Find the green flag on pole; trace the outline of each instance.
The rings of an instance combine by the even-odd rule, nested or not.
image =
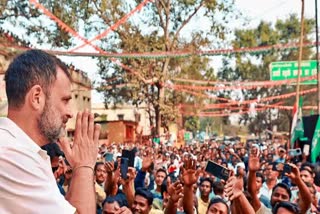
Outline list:
[[[317,158],[320,154],[320,116],[317,121],[316,127],[314,133],[312,141],[311,150],[311,162],[314,163],[315,163]]]
[[[299,106],[295,105],[293,109],[293,118],[291,130],[291,148],[293,148],[295,141],[300,138],[304,138],[304,127],[302,117],[302,106],[303,100],[302,102],[302,97],[300,97],[299,102]]]

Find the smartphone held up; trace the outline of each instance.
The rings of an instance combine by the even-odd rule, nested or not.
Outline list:
[[[231,171],[225,167],[214,162],[209,160],[207,163],[206,168],[205,166],[205,171],[214,176],[225,181],[227,181],[229,179]]]

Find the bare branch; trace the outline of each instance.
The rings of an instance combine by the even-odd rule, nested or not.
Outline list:
[[[161,14],[161,9],[159,3],[160,1],[160,3],[163,1],[160,0],[158,2],[157,0],[155,4],[159,15],[160,21],[160,25],[164,30],[165,28],[163,18]],[[163,4],[163,3],[161,5],[164,9]]]
[[[204,4],[206,2],[202,1],[199,5],[199,6],[195,8],[192,14],[190,14],[190,16],[182,22],[181,26],[178,29],[175,35],[174,36],[174,37],[171,44],[170,49],[170,51],[172,47],[173,49],[174,44],[178,37],[180,33],[180,32],[191,19],[193,16],[197,14],[197,13],[201,8]]]

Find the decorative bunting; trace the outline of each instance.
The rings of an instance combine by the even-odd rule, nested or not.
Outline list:
[[[197,86],[191,85],[171,84],[167,84],[166,87],[174,89],[178,89],[199,90],[208,90],[212,91],[225,90],[248,89],[246,90],[255,89],[261,87],[266,88],[283,85],[287,85],[295,83],[298,80],[294,79],[287,79],[289,80],[273,81],[263,81],[257,82],[259,81],[251,82],[232,82],[232,86],[218,85],[220,86]],[[317,79],[317,75],[313,75],[313,76],[301,78],[301,82],[309,80]]]
[[[286,85],[294,83],[298,82],[297,81],[296,79],[278,80],[276,82],[274,81],[218,81],[198,80],[190,79],[176,78],[171,79],[174,81],[182,82],[186,82],[194,84],[212,85],[223,85],[224,88],[226,84],[227,85],[255,85],[259,86],[272,85]],[[303,77],[301,78],[301,82],[309,80],[317,79],[317,75],[313,75],[315,76]]]
[[[108,54],[107,52],[96,46],[92,44],[86,39],[81,36],[74,30],[63,22],[44,7],[39,3],[35,0],[29,0],[30,2],[31,3],[35,5],[35,7],[43,11],[45,15],[46,15],[50,18],[57,23],[60,28],[67,32],[83,41],[87,44],[91,46],[100,53],[103,54]],[[121,62],[114,58],[110,58],[110,60],[124,69],[135,75],[144,82],[146,81],[138,72],[121,63]]]
[[[152,59],[175,58],[183,58],[192,56],[196,55],[207,56],[220,56],[223,54],[220,54],[221,50],[213,50],[211,51],[217,53],[215,54],[209,54],[209,51],[204,53],[200,54],[198,52],[188,53],[190,52],[185,52],[189,54],[184,54],[183,55],[183,51],[168,52],[155,52],[133,53],[115,53],[103,51],[95,52],[74,52],[68,51],[52,50],[42,49],[42,50],[55,55],[66,56],[79,56],[96,57],[117,58],[122,59],[120,58],[130,59],[128,58],[135,59]],[[253,51],[255,54],[270,51],[274,48],[269,48],[267,47],[266,49]],[[312,43],[306,43],[305,42],[304,47],[313,47],[316,45],[316,41]],[[18,46],[11,45],[5,47],[14,48],[17,50],[22,50],[22,48]],[[239,53],[236,49],[230,49],[230,51],[228,55],[233,55],[231,54]],[[293,47],[289,48],[285,47],[281,49],[278,50],[282,50],[295,49],[298,47]],[[241,54],[252,53],[254,53],[250,49],[247,53],[246,51],[241,52]],[[91,43],[90,46],[94,46]],[[225,84],[227,83],[221,82]],[[320,41],[319,44],[320,46]]]
[[[96,36],[92,39],[89,40],[90,45],[93,41],[100,40],[105,37],[111,32],[118,28],[120,25],[125,23],[129,17],[133,15],[135,12],[139,11],[149,2],[151,2],[151,0],[145,0],[138,5],[138,6],[123,17],[117,22],[109,28],[100,34]],[[70,51],[70,52],[74,52],[79,49],[89,44],[85,43],[71,50]]]

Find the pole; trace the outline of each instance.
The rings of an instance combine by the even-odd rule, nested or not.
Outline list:
[[[304,28],[304,0],[301,0],[302,5],[301,10],[301,26],[300,35],[299,50],[298,67],[298,75],[296,91],[296,105],[298,108],[299,104],[299,97],[300,85],[301,73],[301,69],[302,51],[303,46]]]
[[[316,27],[315,25],[316,29],[316,58],[317,70],[318,80],[317,84],[318,92],[318,115],[320,115],[320,80],[319,63],[319,47],[318,42],[319,44],[318,27],[318,9],[317,0],[315,0],[315,19],[316,23],[315,21]]]

